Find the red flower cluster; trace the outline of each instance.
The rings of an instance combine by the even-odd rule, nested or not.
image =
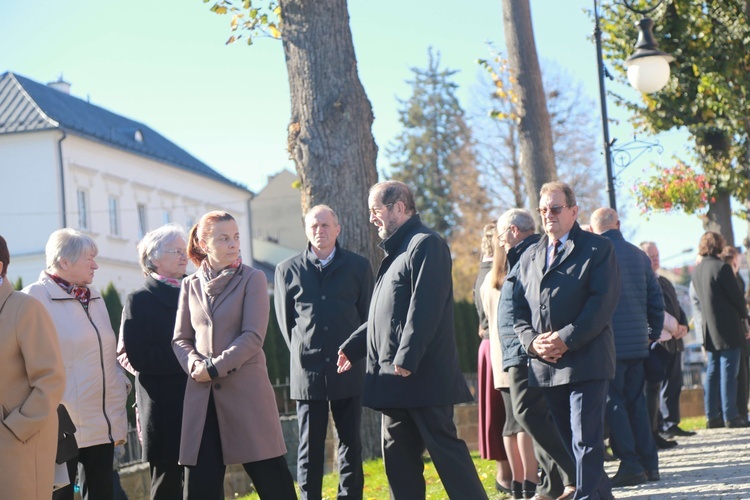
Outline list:
[[[666,169],[644,181],[636,184],[633,188],[637,203],[643,213],[654,211],[663,211],[668,212],[674,209],[680,209],[687,214],[693,214],[707,207],[709,197],[713,203],[714,198],[710,196],[712,189],[704,174],[698,174],[690,167],[680,162],[672,168]]]

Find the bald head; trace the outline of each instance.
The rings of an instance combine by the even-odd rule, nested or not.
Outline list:
[[[620,226],[618,214],[614,209],[603,207],[595,210],[591,217],[591,230],[598,235],[612,229],[619,229]]]

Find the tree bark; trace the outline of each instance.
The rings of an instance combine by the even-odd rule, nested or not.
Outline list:
[[[716,201],[710,204],[708,212],[703,221],[703,227],[705,231],[712,231],[720,233],[724,238],[727,245],[734,246],[734,236],[731,221],[732,212],[731,205],[731,196],[727,193],[717,193],[715,197]]]
[[[503,22],[510,69],[516,80],[513,85],[514,90],[519,99],[518,111],[519,117],[519,140],[521,147],[521,163],[525,178],[530,209],[537,219],[537,225],[542,226],[537,212],[540,188],[545,183],[557,179],[550,121],[532,27],[529,0],[503,0]]]
[[[291,98],[291,118],[288,131],[288,150],[295,164],[301,183],[301,207],[303,213],[319,203],[331,206],[338,215],[342,229],[339,240],[344,247],[368,258],[374,266],[382,257],[376,246],[376,231],[369,221],[367,206],[368,189],[377,181],[376,159],[377,149],[371,130],[373,119],[372,107],[359,80],[346,0],[280,0],[283,15],[282,38],[286,61]]]

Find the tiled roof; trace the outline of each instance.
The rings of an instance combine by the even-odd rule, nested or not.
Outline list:
[[[183,169],[242,189],[247,188],[226,178],[167,139],[146,125],[116,114],[71,95],[10,72],[0,75],[0,134],[46,130],[60,128],[78,135],[96,140],[118,148],[172,165]],[[136,140],[137,132],[140,132],[141,141]]]

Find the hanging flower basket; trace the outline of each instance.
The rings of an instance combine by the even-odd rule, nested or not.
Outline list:
[[[709,201],[716,201],[712,196],[712,187],[707,180],[704,174],[698,174],[690,167],[679,161],[673,168],[665,169],[648,179],[633,186],[633,191],[638,205],[642,214],[654,211],[669,212],[673,210],[680,210],[687,214],[694,214],[700,212],[708,206]]]

